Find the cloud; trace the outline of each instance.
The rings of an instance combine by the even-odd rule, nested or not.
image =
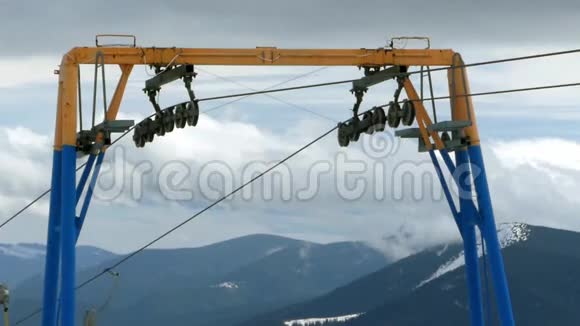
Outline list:
[[[33,51],[44,53],[61,53],[76,45],[93,45],[95,33],[131,33],[137,35],[141,44],[161,46],[230,47],[269,45],[296,47],[305,46],[330,47],[376,47],[384,45],[388,37],[404,35],[427,35],[433,37],[435,44],[446,46],[459,43],[486,44],[526,44],[572,42],[579,31],[575,23],[578,18],[578,3],[574,1],[559,1],[555,4],[538,1],[488,1],[484,3],[448,1],[444,2],[427,2],[415,0],[402,2],[371,0],[361,4],[356,2],[324,0],[315,2],[302,0],[273,5],[265,0],[239,1],[175,1],[167,2],[126,0],[121,8],[112,0],[89,3],[66,0],[50,4],[38,2],[34,4],[4,1],[0,5],[0,19],[13,28],[4,30],[0,38],[4,52],[21,54]],[[562,33],[561,26],[566,26],[568,32]]]
[[[362,135],[360,143],[345,150],[339,149],[333,135],[291,160],[278,171],[291,171],[288,180],[283,173],[278,175],[282,179],[268,178],[253,187],[247,198],[240,195],[219,205],[157,245],[164,247],[192,246],[244,234],[260,232],[298,236],[306,239],[322,241],[343,240],[363,240],[383,249],[390,255],[400,257],[434,244],[456,239],[458,234],[437,183],[433,183],[433,171],[426,155],[417,154],[413,140],[399,143],[386,134],[370,136]],[[135,199],[131,187],[122,187],[120,196],[94,201],[81,241],[120,251],[127,251],[170,228],[211,202],[196,185],[202,172],[223,173],[222,169],[206,164],[210,162],[218,162],[230,170],[232,187],[241,184],[248,162],[263,163],[258,172],[317,136],[330,126],[319,121],[305,120],[282,135],[275,135],[245,123],[215,120],[205,116],[197,128],[178,130],[139,150],[124,140],[119,147],[127,162],[123,170],[115,167],[118,155],[112,147],[107,158],[114,161],[103,172],[102,181],[105,185],[112,180],[111,171],[122,174],[125,185],[134,185],[132,170],[142,162],[151,162],[153,172],[145,175],[142,197]],[[579,191],[580,172],[574,162],[578,143],[559,139],[536,139],[485,143],[488,174],[498,222],[517,221],[580,230],[580,224],[575,216],[579,202],[573,195]],[[5,212],[16,211],[22,203],[22,198],[31,198],[42,191],[49,181],[49,153],[40,144],[46,144],[46,137],[22,128],[17,129],[28,141],[1,147],[3,157],[13,157],[14,163],[0,166],[3,183],[2,204]],[[20,218],[7,228],[3,241],[22,241],[22,237],[43,241],[46,215],[36,210]],[[192,198],[167,201],[167,190],[159,186],[160,171],[167,169],[170,162],[180,162],[178,168],[170,167],[170,172],[179,172],[180,167],[187,168],[184,180],[172,191],[191,188]],[[228,185],[218,180],[210,183],[218,194]],[[292,185],[289,200],[282,195],[288,185]],[[562,160],[562,153],[573,153],[567,160]],[[359,182],[365,189],[361,192],[355,191]],[[297,194],[303,189],[310,189],[302,194],[306,199]],[[29,218],[43,222],[30,224]],[[103,232],[118,236],[102,237]],[[4,127],[4,133],[15,132]],[[385,142],[372,144],[369,140]],[[377,188],[377,181],[385,182]],[[46,211],[46,203],[41,206]]]
[[[557,4],[535,1],[468,3],[447,2],[443,3],[371,1],[362,3],[328,0],[279,3],[275,6],[263,1],[163,2],[126,1],[121,7],[109,0],[88,4],[67,0],[47,5],[0,1],[0,20],[15,28],[1,30],[0,81],[0,108],[3,114],[0,130],[0,206],[4,212],[12,212],[47,188],[50,176],[52,126],[56,96],[56,76],[51,74],[65,51],[73,46],[93,44],[93,35],[100,32],[135,32],[140,45],[199,47],[253,47],[260,44],[284,47],[375,47],[385,46],[387,37],[401,35],[432,35],[434,47],[458,49],[468,62],[563,49],[577,42],[578,2],[561,1]],[[414,142],[397,143],[386,133],[382,142],[372,145],[364,134],[359,145],[339,150],[333,135],[288,162],[276,178],[290,177],[293,197],[301,190],[307,200],[284,200],[279,179],[269,179],[254,188],[249,201],[241,196],[223,203],[162,242],[163,247],[190,246],[255,232],[283,234],[321,241],[364,239],[396,256],[408,254],[423,247],[458,237],[455,227],[436,184],[427,177],[432,170],[427,156],[417,154]],[[126,185],[113,200],[95,200],[80,241],[127,252],[186,218],[209,202],[199,186],[200,173],[232,171],[231,185],[239,185],[250,161],[258,171],[294,150],[350,114],[353,101],[349,84],[273,95],[285,102],[261,96],[228,105],[211,116],[202,116],[199,127],[176,131],[139,151],[128,140],[122,142],[126,166],[105,165],[102,173],[100,198],[117,190],[106,188],[120,174]],[[580,140],[575,130],[577,93],[569,90],[475,98],[475,103],[484,140],[490,180],[497,218],[501,221],[515,220],[580,230],[574,214],[579,202],[571,195],[578,192],[577,143],[559,138],[571,135]],[[473,92],[576,81],[577,55],[557,58],[469,69]],[[196,95],[204,97],[262,89],[308,72],[314,68],[203,67],[195,83]],[[47,204],[46,200],[2,231],[2,241],[44,241]],[[141,89],[148,76],[143,67],[135,67],[123,104],[122,117],[139,121],[152,110]],[[329,68],[285,86],[353,78],[362,74],[354,68]],[[162,177],[170,183],[179,179],[180,166],[190,172],[185,181],[172,186],[192,188],[192,200],[166,201],[172,189],[159,187],[160,172],[172,166]],[[365,108],[390,101],[394,87],[381,85],[365,95]],[[163,106],[183,100],[186,96],[182,85],[165,87],[160,100]],[[90,110],[93,66],[83,69],[83,107]],[[146,171],[150,162],[152,171],[144,174],[141,198],[134,201],[135,171]],[[443,73],[435,74],[435,95],[447,94],[447,83]],[[206,195],[218,193],[223,184],[214,174],[205,185]],[[367,149],[387,143],[388,156],[372,157]],[[107,69],[109,97],[113,92],[117,69]],[[439,118],[449,115],[446,100],[437,103]],[[294,106],[304,107],[330,118],[306,114]],[[362,194],[356,195],[357,179],[367,186]],[[202,111],[228,102],[202,103]],[[555,138],[520,139],[531,135],[538,137],[548,134]],[[264,198],[263,190],[274,195],[272,199]],[[352,171],[343,181],[336,176]],[[107,158],[114,159],[116,151],[112,149]],[[427,176],[417,187],[415,179]],[[319,172],[320,178],[309,178]],[[362,164],[363,172],[355,173]]]

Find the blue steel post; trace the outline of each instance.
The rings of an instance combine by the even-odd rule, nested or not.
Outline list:
[[[62,152],[62,185],[61,212],[62,220],[61,249],[62,247],[61,284],[61,322],[61,326],[74,326],[75,322],[75,261],[76,229],[75,221],[76,193],[75,181],[76,159],[76,150],[75,146],[67,145],[63,145]]]
[[[479,267],[475,225],[477,212],[476,212],[472,203],[471,177],[468,154],[465,149],[460,149],[455,152],[456,163],[455,176],[457,183],[459,196],[461,224],[462,228],[461,233],[463,238],[464,254],[468,287],[471,326],[484,326],[484,321],[481,282]]]
[[[93,167],[93,163],[94,163],[96,156],[95,154],[90,154],[88,158],[84,169],[76,189],[76,201],[77,205],[83,192],[90,173]]]
[[[461,221],[459,216],[459,212],[458,212],[452,196],[448,186],[437,158],[433,150],[429,150],[429,154],[440,182],[446,198],[454,219],[459,230],[461,231]]]
[[[485,168],[481,148],[478,144],[468,148],[472,169],[478,173],[474,177],[474,182],[477,195],[479,210],[481,217],[480,228],[486,243],[487,255],[489,262],[500,321],[503,326],[511,326],[515,324],[508,285],[504,267],[500,244],[497,233]]]
[[[104,152],[100,152],[97,157],[96,161],[91,178],[83,203],[79,217],[75,220],[76,224],[76,240],[78,241],[82,227],[84,223],[89,206],[93,195],[94,189],[96,185],[97,180],[104,157]]]
[[[62,154],[60,150],[54,150],[53,157],[50,203],[46,252],[43,297],[42,326],[56,326],[57,304],[59,277],[60,258],[61,216],[60,210],[61,198],[61,164]]]

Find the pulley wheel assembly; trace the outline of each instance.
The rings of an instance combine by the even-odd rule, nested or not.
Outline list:
[[[163,115],[163,127],[166,132],[171,132],[174,130],[175,122],[175,116],[173,112],[173,108],[169,108]]]
[[[358,116],[355,116],[351,121],[346,124],[349,126],[351,127],[349,129],[353,130],[352,131],[352,133],[350,135],[350,140],[354,142],[358,141],[360,137],[360,133],[358,130],[358,126],[360,122]]]
[[[175,126],[180,129],[184,128],[186,126],[187,122],[187,116],[185,104],[184,105],[183,103],[176,106],[175,117]]]
[[[375,131],[383,131],[385,130],[386,116],[384,110],[380,107],[376,107],[374,110],[372,123],[373,121],[373,127]]]
[[[197,123],[199,118],[199,108],[197,102],[193,101],[189,101],[186,106],[186,110],[187,124],[190,126],[196,126]]]
[[[408,126],[412,125],[415,119],[415,108],[413,102],[408,100],[404,100],[402,110],[402,121],[403,125]]]
[[[393,128],[397,128],[399,125],[401,121],[401,109],[398,103],[396,102],[391,102],[387,113],[387,121],[389,126]]]
[[[165,113],[163,112],[159,112],[155,114],[155,118],[153,121],[154,128],[155,130],[155,134],[159,136],[164,136],[166,131],[165,129],[164,122],[164,117]]]
[[[348,129],[346,124],[342,122],[338,124],[337,137],[338,135],[338,142],[341,147],[346,147],[348,146],[350,142],[350,138],[348,134]]]
[[[363,114],[362,123],[367,124],[368,124],[368,128],[367,128],[363,131],[367,134],[371,134],[374,133],[373,120],[373,113],[370,111],[368,111]]]
[[[140,148],[144,147],[145,143],[145,136],[143,132],[143,128],[141,124],[140,123],[136,125],[134,129],[133,140],[136,146],[136,147]]]
[[[155,134],[155,125],[153,121],[149,118],[148,118],[144,120],[143,119],[142,126],[144,130],[144,135],[147,143],[148,142],[152,142],[154,138]]]

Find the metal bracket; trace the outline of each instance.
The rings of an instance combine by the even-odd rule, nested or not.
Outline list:
[[[353,112],[353,117],[355,117],[355,119],[358,115],[358,111],[363,99],[364,93],[366,93],[367,89],[366,88],[364,89],[358,89],[351,92],[355,95],[356,101],[354,105],[352,110]]]
[[[77,152],[78,156],[86,155],[91,153],[96,154],[100,151],[103,146],[111,145],[111,133],[123,133],[130,129],[134,124],[134,120],[114,120],[112,121],[105,121],[95,126],[90,130],[82,130],[77,133]]]
[[[194,71],[194,65],[181,65],[174,67],[169,67],[157,74],[153,77],[149,79],[145,82],[145,89],[143,89],[147,91],[154,90],[158,90],[164,85],[172,82],[179,79],[189,77],[194,77],[197,75]]]
[[[156,97],[160,90],[161,89],[147,89],[143,90],[145,91],[149,99],[153,106],[155,111],[158,113],[162,112],[161,111],[161,109],[158,103],[157,102]]]
[[[188,94],[191,101],[195,101],[195,95],[191,87],[192,82],[196,75],[193,65],[181,65],[173,67],[168,67],[164,70],[156,69],[157,73],[156,75],[145,82],[145,87],[143,90],[147,95],[157,114],[161,114],[162,111],[160,106],[157,102],[156,97],[163,85],[170,83],[179,79],[183,79]]]
[[[135,35],[125,34],[99,34],[95,36],[95,43],[96,47],[109,47],[113,46],[118,47],[130,47],[135,48],[136,46],[136,37]],[[112,37],[121,38],[131,38],[133,43],[123,44],[114,43],[110,44],[100,44],[99,42],[99,38],[114,38]]]
[[[366,91],[370,87],[385,81],[399,77],[401,74],[406,72],[406,67],[398,66],[393,66],[386,69],[378,71],[372,72],[365,70],[366,76],[352,82],[353,87],[351,92],[354,92],[358,90],[362,90]]]
[[[395,41],[399,41],[418,40],[425,41],[427,46],[423,49],[430,49],[430,45],[431,45],[429,37],[415,36],[402,36],[400,37],[394,37],[390,39],[388,43],[388,47],[392,49],[396,49],[395,46]]]

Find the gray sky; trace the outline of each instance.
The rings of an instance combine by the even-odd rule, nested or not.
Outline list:
[[[96,33],[131,33],[137,35],[140,46],[251,47],[267,45],[282,47],[382,47],[389,37],[404,35],[431,35],[433,47],[456,49],[469,62],[578,47],[580,5],[575,1],[543,2],[538,1],[478,2],[296,1],[289,2],[241,1],[124,1],[122,6],[110,0],[93,2],[61,1],[49,5],[0,1],[0,48],[0,134],[0,208],[2,221],[45,189],[49,184],[51,147],[56,96],[56,76],[52,75],[63,53],[72,46],[92,45]],[[108,155],[113,164],[103,170],[103,189],[113,178],[111,168],[124,177],[122,191],[112,199],[95,200],[80,241],[117,251],[129,251],[174,225],[209,202],[199,187],[199,174],[213,171],[207,162],[221,162],[230,169],[236,186],[249,162],[269,162],[280,159],[348,116],[353,99],[346,85],[304,91],[253,97],[225,106],[210,117],[202,116],[199,127],[173,133],[140,151],[129,142],[121,141],[126,164],[115,167],[118,152]],[[431,171],[426,156],[417,153],[414,141],[394,143],[391,135],[362,136],[366,143],[343,150],[338,148],[334,135],[288,163],[294,190],[307,185],[312,168],[330,164],[331,170],[319,178],[316,196],[308,200],[252,197],[251,201],[238,197],[218,207],[159,244],[163,247],[192,246],[255,232],[274,233],[321,241],[350,239],[367,240],[396,256],[458,236],[445,202],[431,196],[433,186],[421,188],[419,200],[407,195],[400,199],[393,189],[411,189],[401,171]],[[476,98],[476,104],[498,221],[524,221],[580,231],[576,215],[580,202],[570,194],[578,193],[580,150],[578,129],[580,97],[577,88],[553,91]],[[568,56],[469,69],[473,92],[576,81],[580,55]],[[318,68],[200,67],[195,93],[202,97],[266,88]],[[382,165],[387,195],[379,199],[368,189],[358,200],[345,200],[338,189],[337,159],[341,154],[366,166],[360,177],[370,189],[378,179],[375,165]],[[44,242],[47,205],[45,200],[0,231],[0,242]],[[192,188],[192,199],[168,201],[159,185],[160,173],[177,160],[191,172],[182,185]],[[152,110],[141,90],[147,74],[143,67],[135,67],[122,109],[122,116],[139,120]],[[326,68],[287,84],[289,86],[359,77],[361,73],[353,68]],[[371,90],[365,99],[365,106],[383,104],[391,99],[394,85],[382,85]],[[132,199],[131,173],[150,162],[153,172],[144,176],[142,198]],[[184,100],[185,92],[179,85],[165,88],[160,101],[166,106]],[[368,156],[370,141],[383,139],[396,148],[378,159]],[[84,108],[89,108],[92,67],[83,68]],[[444,74],[434,75],[436,96],[446,94]],[[112,67],[107,72],[111,95],[118,72]],[[448,113],[448,101],[437,103],[441,118]],[[202,104],[202,111],[224,102]],[[178,164],[171,172],[180,173]]]

